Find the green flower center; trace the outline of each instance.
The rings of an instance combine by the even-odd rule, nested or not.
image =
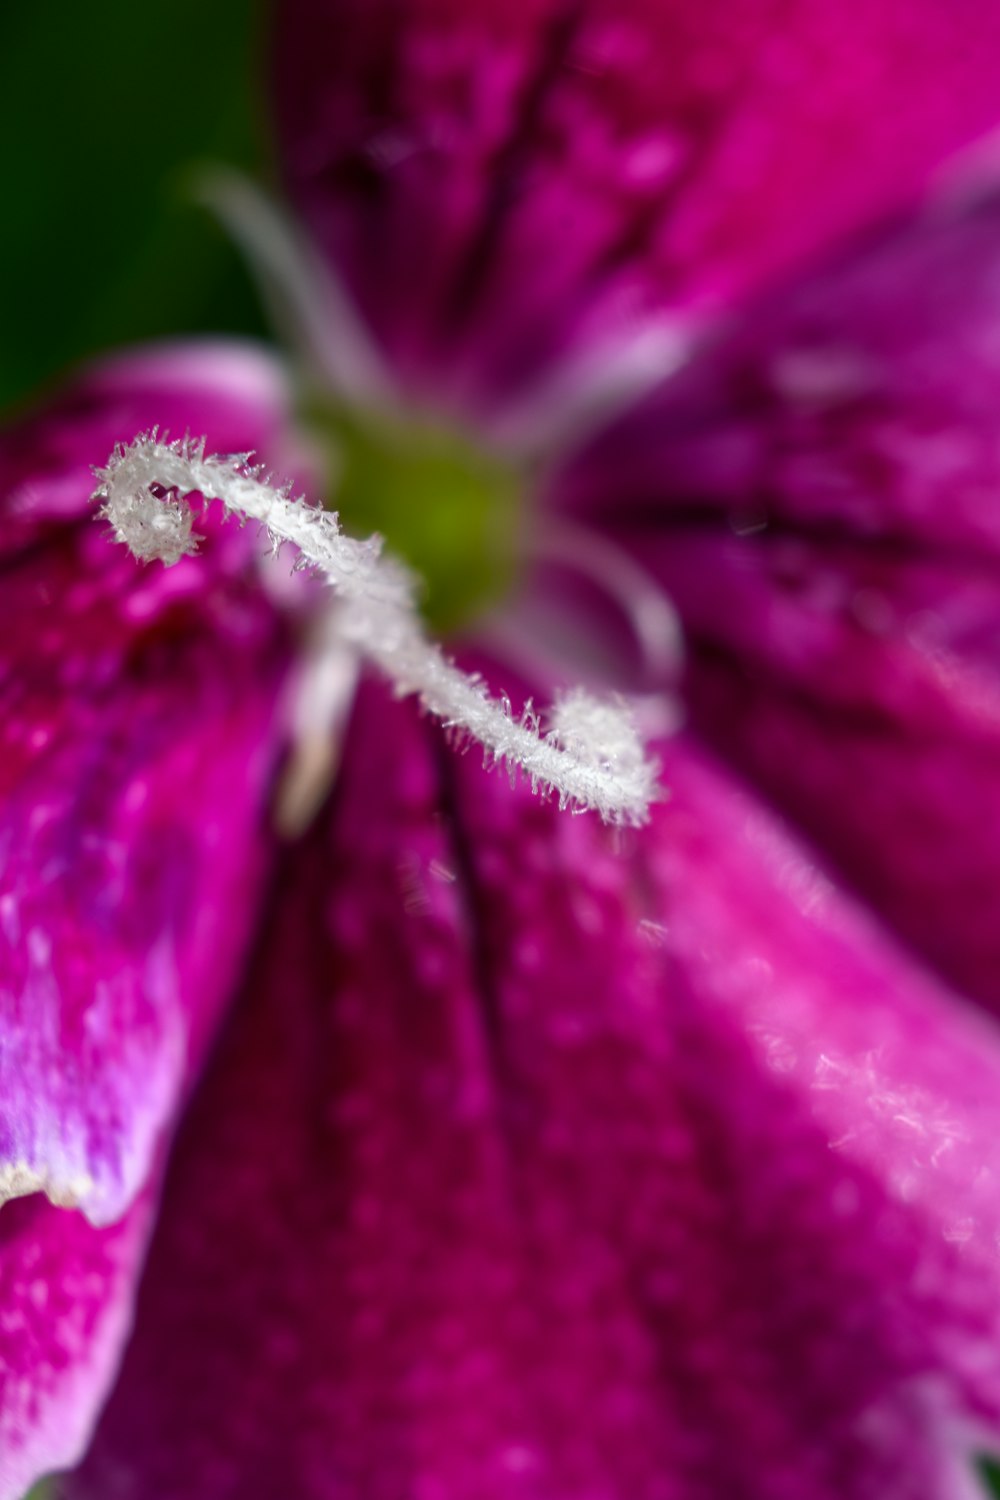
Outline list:
[[[438,634],[454,633],[507,594],[515,577],[522,509],[523,478],[512,465],[472,444],[465,436],[432,422],[338,408],[313,400],[304,412],[308,427],[331,462],[330,506],[338,511],[345,531],[354,536],[381,533],[389,550],[407,563],[421,578],[420,608],[430,627]]]

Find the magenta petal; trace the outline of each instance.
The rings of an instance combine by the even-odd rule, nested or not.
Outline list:
[[[931,223],[766,308],[743,332],[604,439],[571,480],[600,523],[612,526],[658,576],[682,612],[688,639],[687,694],[695,721],[714,743],[802,823],[858,889],[951,978],[995,1006],[1000,1006],[1000,930],[995,907],[1000,881],[1000,578],[1000,465],[996,397],[1000,382],[1000,210],[989,204],[975,213]]]
[[[0,1199],[42,1189],[57,1203],[79,1204],[96,1224],[117,1219],[139,1190],[227,995],[254,917],[265,855],[264,800],[277,746],[276,704],[288,655],[284,629],[246,569],[227,573],[221,555],[189,560],[174,570],[142,569],[94,523],[56,528],[52,515],[85,511],[94,480],[86,464],[106,458],[112,443],[161,418],[254,447],[276,430],[285,397],[274,376],[249,397],[236,378],[229,389],[174,372],[168,358],[159,377],[145,384],[136,363],[87,380],[36,420],[0,438],[0,473],[22,476],[4,495],[9,514],[45,543],[5,561],[1,593],[7,628],[0,653]],[[31,442],[37,441],[38,470],[30,465]]]
[[[684,743],[668,747],[673,802],[624,847],[592,818],[567,819],[449,753],[425,722],[370,690],[356,720],[332,818],[291,861],[244,1002],[183,1131],[121,1379],[72,1495],[90,1500],[315,1497],[458,1500],[951,1500],[965,1493],[971,1423],[1000,1421],[1000,1202],[1000,1039],[982,1020],[911,968],[760,811]]]
[[[20,1500],[38,1476],[76,1463],[90,1440],[96,1412],[115,1373],[121,1346],[129,1330],[134,1282],[148,1235],[152,1195],[146,1195],[117,1225],[97,1231],[78,1214],[58,1210],[37,1196],[4,1206],[0,1222],[0,1500]]]
[[[846,9],[841,0],[587,0],[487,0],[474,6],[441,0],[294,0],[275,8],[279,121],[287,183],[321,244],[350,281],[370,321],[402,369],[416,375],[448,365],[455,394],[495,399],[577,339],[624,338],[649,313],[675,319],[754,285],[831,240],[908,200],[944,158],[1000,121],[1000,9],[988,0],[880,0]]]

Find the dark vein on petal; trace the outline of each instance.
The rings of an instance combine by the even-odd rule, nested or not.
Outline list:
[[[1000,578],[1000,559],[987,552],[988,540],[956,543],[947,537],[921,537],[897,528],[867,533],[833,516],[819,520],[778,515],[768,509],[765,501],[748,494],[742,506],[731,505],[723,511],[716,501],[701,507],[695,502],[677,506],[660,502],[619,505],[608,523],[597,529],[611,531],[623,546],[641,546],[644,535],[667,543],[671,535],[715,537],[720,543],[761,550],[763,556],[770,547],[795,540],[812,548],[826,565],[867,558],[909,565],[924,563],[966,570],[971,577]],[[741,513],[759,518],[759,531],[742,536],[737,526]],[[653,510],[654,503],[660,507],[658,516]]]
[[[708,120],[696,134],[696,145],[662,193],[640,205],[617,236],[591,266],[588,281],[592,288],[649,251],[654,235],[685,194],[707,171],[709,164],[731,130],[733,118],[749,96],[757,78],[758,55],[751,48],[747,54],[745,71],[728,91],[725,110],[709,108]],[[785,28],[780,19],[775,18],[774,33],[779,35]],[[785,8],[789,28],[793,3],[788,3]]]
[[[446,833],[454,855],[457,877],[456,887],[461,901],[469,943],[470,965],[477,995],[490,1062],[502,1095],[510,1089],[512,1072],[506,1045],[502,1003],[495,977],[495,961],[486,937],[488,904],[479,880],[473,847],[464,824],[456,783],[454,762],[455,750],[436,727],[427,724],[427,731],[437,769],[441,803],[446,822]]]
[[[518,185],[522,169],[533,148],[541,117],[549,97],[563,75],[573,43],[579,31],[587,6],[586,0],[566,0],[554,13],[542,38],[537,67],[525,85],[508,138],[500,148],[488,174],[489,187],[479,224],[457,273],[444,315],[445,321],[451,326],[464,321],[482,288],[495,255],[506,218],[518,195]]]

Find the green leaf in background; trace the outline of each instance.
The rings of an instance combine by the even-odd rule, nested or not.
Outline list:
[[[1000,1497],[1000,1463],[991,1458],[981,1457],[978,1464],[979,1472],[984,1484],[984,1495],[989,1496],[995,1496]]]
[[[206,330],[260,332],[262,326],[254,293],[240,259],[205,211],[192,203],[191,180],[199,164],[215,160],[258,171],[266,151],[266,106],[257,77],[258,17],[246,0],[103,0],[100,5],[51,5],[0,6],[0,178],[4,208],[0,247],[0,409],[8,408],[75,359],[135,339]]]

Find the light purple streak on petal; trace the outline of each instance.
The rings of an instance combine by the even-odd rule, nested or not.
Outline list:
[[[652,316],[686,322],[695,311],[727,301],[913,197],[947,156],[999,123],[1000,10],[971,0],[944,7],[936,0],[883,0],[846,9],[840,0],[626,0],[488,0],[474,7],[445,0],[298,0],[275,8],[278,115],[288,187],[322,246],[343,271],[401,372],[425,387],[428,374],[448,397],[494,416],[499,399],[520,393],[546,363],[582,344],[631,339]]]
[[[1000,430],[997,395],[1000,385],[1000,209],[989,204],[963,217],[933,221],[762,309],[746,329],[596,445],[565,484],[564,497],[632,547],[674,598],[687,629],[689,710],[711,740],[800,822],[869,901],[948,976],[995,1007],[1000,1006],[1000,929],[995,914],[1000,875],[1000,585]]]
[[[1000,1049],[995,1033],[909,966],[750,801],[682,741],[666,750],[673,803],[623,846],[592,818],[566,819],[445,750],[436,731],[369,689],[353,729],[332,822],[292,859],[240,1013],[185,1127],[141,1299],[135,1339],[73,1500],[324,1497],[376,1500],[719,1500],[955,1500],[968,1473],[963,1423],[1000,1420],[1000,1283],[997,1269]]]
[[[52,516],[85,509],[94,482],[85,465],[107,455],[112,441],[160,418],[254,447],[278,430],[284,391],[255,357],[231,369],[229,387],[215,384],[217,360],[202,372],[193,353],[189,369],[168,358],[160,374],[151,355],[97,374],[0,443],[0,471],[21,476],[7,500],[20,519],[7,539],[46,541],[5,564],[3,599],[8,628],[0,650],[0,1198],[41,1190],[60,1203],[79,1203],[96,1224],[121,1216],[145,1180],[162,1133],[169,1128],[229,991],[253,922],[265,859],[264,808],[280,730],[275,711],[289,653],[286,631],[250,577],[225,565],[239,556],[217,547],[171,571],[141,569],[94,524],[55,527]]]
[[[115,1226],[97,1231],[79,1215],[57,1209],[37,1196],[6,1205],[0,1215],[0,1500],[20,1500],[39,1476],[75,1465],[90,1440],[96,1412],[115,1373],[121,1345],[129,1332],[132,1288],[145,1246],[153,1199],[149,1193]]]

